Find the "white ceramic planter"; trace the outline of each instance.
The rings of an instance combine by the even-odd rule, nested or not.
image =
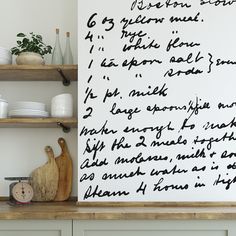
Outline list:
[[[41,55],[37,53],[31,52],[23,52],[19,54],[16,58],[16,63],[19,65],[40,65],[45,64],[45,62]]]

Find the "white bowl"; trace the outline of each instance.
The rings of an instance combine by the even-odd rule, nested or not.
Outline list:
[[[9,51],[9,49],[5,48],[0,46],[0,51]]]
[[[6,100],[2,99],[0,99],[0,118],[7,118],[8,108],[8,102]]]
[[[66,110],[72,110],[73,108],[72,104],[63,104],[59,103],[61,104],[52,103],[51,105],[51,109],[61,110],[59,109]]]
[[[6,55],[0,54],[0,57],[4,59],[11,60],[12,59],[12,55]]]
[[[11,51],[9,50],[2,50],[0,47],[0,55],[2,56],[11,57],[12,55]]]
[[[43,103],[38,102],[26,101],[18,101],[16,102],[11,106],[13,110],[26,109],[34,110],[45,111],[46,109],[46,105]]]
[[[0,56],[0,64],[12,64],[12,61],[5,58],[1,58]]]
[[[6,51],[0,50],[0,54],[3,55],[11,56],[9,55],[11,55],[11,51],[7,50],[9,51]]]
[[[71,109],[51,109],[51,116],[53,117],[57,117],[66,118],[73,117],[73,110]]]
[[[9,56],[4,56],[0,54],[0,58],[4,60],[12,61],[12,56],[8,57]]]
[[[0,48],[0,53],[4,53],[9,54],[12,52],[10,50],[6,49],[5,50]]]
[[[73,102],[72,95],[68,93],[63,93],[65,94],[60,94],[52,98],[51,103],[51,113],[53,117],[71,117],[73,112]]]
[[[60,101],[58,100],[63,101],[61,100],[66,101],[71,101],[72,99],[72,95],[68,93],[63,93],[65,94],[60,94],[53,97],[52,100],[53,101],[57,100]]]
[[[10,58],[11,60],[12,56],[11,54],[6,54],[0,53],[0,57],[4,58],[9,60]]]

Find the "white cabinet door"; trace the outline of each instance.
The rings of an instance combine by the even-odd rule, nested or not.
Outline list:
[[[72,236],[72,221],[60,220],[0,220],[0,236]]]
[[[83,220],[79,221],[74,221],[73,226],[73,236],[236,236],[236,221],[229,221],[203,220],[199,221],[187,220],[170,221],[158,220],[154,221],[148,220],[127,221],[120,220],[94,221]]]

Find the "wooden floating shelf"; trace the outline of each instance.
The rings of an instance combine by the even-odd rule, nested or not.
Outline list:
[[[0,65],[0,81],[62,81],[63,77],[62,79],[61,73],[70,81],[77,81],[78,77],[77,74],[78,66],[76,65]]]
[[[51,118],[8,118],[0,119],[0,128],[57,128],[61,126],[64,126],[70,128],[77,128],[77,119],[75,118],[53,118],[49,117]]]

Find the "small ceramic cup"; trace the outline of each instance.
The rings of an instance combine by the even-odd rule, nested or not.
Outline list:
[[[68,93],[63,93],[65,94],[60,94],[52,98],[51,103],[51,116],[54,117],[72,117],[73,115],[73,100],[72,95]]]
[[[0,99],[0,118],[7,118],[8,112],[8,102],[6,100],[2,99]]]

